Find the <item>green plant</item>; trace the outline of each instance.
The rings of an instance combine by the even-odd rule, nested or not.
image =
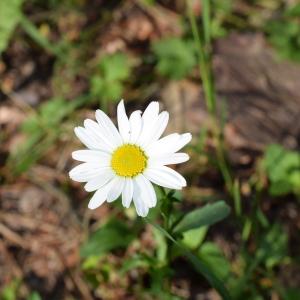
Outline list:
[[[3,300],[17,300],[18,298],[19,289],[21,284],[21,280],[19,279],[14,279],[8,284],[7,284],[1,292],[0,295],[0,299]]]
[[[300,154],[295,151],[291,151],[284,149],[281,145],[274,144],[267,147],[262,162],[262,166],[265,171],[270,183],[269,187],[269,191],[271,195],[276,196],[284,195],[289,193],[293,193],[299,196],[300,194]]]
[[[127,227],[125,223],[122,222],[115,219],[112,219],[92,234],[89,238],[83,245],[80,253],[83,258],[94,256],[100,256],[106,253],[115,249],[122,248],[126,248],[134,238],[133,232]]]
[[[182,39],[178,38],[169,38],[160,40],[152,44],[152,48],[157,58],[157,63],[156,68],[159,73],[164,76],[168,78],[177,80],[183,78],[189,74],[196,64],[195,49],[192,41],[188,40],[186,41]]]
[[[300,61],[300,28],[299,24],[300,10],[300,5],[299,3],[292,6],[285,10],[281,16],[268,22],[267,23],[265,29],[273,46],[277,49],[280,55],[284,58],[291,59],[291,60]]]
[[[231,0],[212,0],[212,4],[214,8],[212,13],[211,24],[211,34],[213,38],[223,37],[224,36],[228,34],[228,30],[225,28],[224,24],[228,19],[232,18],[233,5],[233,1]]]
[[[175,248],[182,255],[186,256],[197,271],[204,276],[209,283],[213,287],[222,295],[223,299],[231,299],[229,294],[224,284],[210,266],[204,262],[196,255],[182,242],[182,238],[186,232],[205,227],[210,226],[228,216],[230,209],[223,201],[220,201],[210,205],[208,205],[185,214],[178,214],[174,208],[174,204],[179,200],[174,196],[173,191],[166,193],[162,189],[161,204],[161,215],[163,216],[164,222],[163,228],[147,218],[145,219],[158,230],[166,240],[165,253],[166,265],[168,266],[172,258],[172,248]]]
[[[125,81],[129,78],[131,69],[131,65],[129,59],[125,54],[121,53],[116,53],[111,55],[106,55],[102,57],[94,75],[92,76],[91,81],[91,94],[94,100],[98,101],[102,104],[102,108],[106,109],[108,102],[112,102],[119,101],[123,93]]]
[[[0,1],[0,53],[5,50],[12,34],[14,30],[21,18],[22,13],[21,10],[23,0],[13,0],[9,1]]]

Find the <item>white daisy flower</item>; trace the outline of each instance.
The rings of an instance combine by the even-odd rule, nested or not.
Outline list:
[[[88,149],[72,152],[72,158],[83,163],[70,170],[69,174],[72,179],[79,182],[87,182],[84,187],[86,191],[91,192],[96,191],[90,201],[88,207],[93,210],[101,205],[106,201],[110,202],[114,201],[122,194],[122,206],[128,208],[133,200],[138,215],[144,217],[148,214],[149,208],[156,207],[157,199],[152,183],[171,189],[182,189],[186,184],[186,180],[176,171],[166,166],[187,161],[190,157],[185,153],[176,153],[191,140],[191,133],[180,134],[174,133],[160,139],[167,126],[169,115],[166,111],[159,113],[159,102],[151,102],[146,109],[143,114],[139,110],[132,113],[128,119],[126,114],[123,100],[118,104],[117,111],[118,131],[108,116],[102,110],[97,110],[95,114],[97,122],[90,119],[84,120],[84,127],[75,127],[75,134]]]

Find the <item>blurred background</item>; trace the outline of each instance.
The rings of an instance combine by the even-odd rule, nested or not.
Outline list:
[[[219,224],[188,231],[182,237],[182,242],[210,268],[228,288],[233,299],[254,300],[300,300],[300,213],[299,209],[300,189],[300,3],[296,0],[210,0],[209,27],[212,42],[209,47],[216,91],[216,111],[220,136],[223,143],[229,182],[219,166],[218,147],[212,133],[214,128],[206,106],[204,89],[199,71],[199,54],[193,24],[198,27],[200,36],[205,35],[203,24],[203,0],[193,0],[188,3],[183,0],[124,0],[0,0],[0,300],[75,299],[180,299],[215,300],[222,299],[175,248],[171,254],[166,251],[168,243],[161,234],[136,216],[134,208],[123,209],[118,200],[114,205],[104,205],[92,212],[86,208],[90,197],[80,184],[69,180],[68,171],[77,164],[71,159],[71,152],[83,147],[73,134],[73,128],[81,124],[86,117],[94,119],[94,110],[100,108],[114,118],[118,101],[123,97],[129,112],[135,109],[143,110],[151,100],[158,100],[170,113],[168,132],[192,132],[193,144],[186,148],[192,159],[178,169],[188,180],[188,187],[176,194],[178,211],[183,212],[223,198],[232,208],[231,214]],[[153,219],[159,219],[159,211],[157,207],[150,212]]]

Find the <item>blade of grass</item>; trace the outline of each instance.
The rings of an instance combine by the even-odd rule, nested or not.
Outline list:
[[[203,0],[202,3],[203,4],[202,9],[202,19],[204,31],[204,41],[206,46],[209,46],[211,43],[211,30],[210,13],[211,15],[210,2],[212,0]]]
[[[48,39],[43,36],[39,31],[35,25],[24,15],[20,17],[20,24],[25,32],[30,36],[32,40],[52,54],[62,58],[63,54],[63,53],[60,48],[60,45],[56,46],[52,45],[48,40]]]
[[[194,14],[192,8],[190,1],[188,0],[187,3],[188,11],[188,15],[191,26],[192,32],[195,42],[198,53],[199,61],[199,69],[203,85],[205,96],[206,105],[208,110],[211,115],[214,115],[215,110],[214,97],[212,92],[213,90],[211,86],[210,79],[209,65],[208,61],[207,56],[205,53],[203,45],[197,25],[196,19]]]
[[[241,202],[240,189],[240,185],[238,180],[237,179],[234,181],[233,190],[234,200],[235,212],[237,216],[240,216],[241,214]]]

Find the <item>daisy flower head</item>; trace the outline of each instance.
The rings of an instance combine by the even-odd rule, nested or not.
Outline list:
[[[117,114],[118,130],[108,116],[102,110],[97,110],[95,114],[96,120],[86,119],[83,127],[76,127],[74,130],[77,138],[89,149],[74,151],[71,156],[82,163],[74,168],[69,173],[71,179],[80,182],[86,182],[84,187],[87,192],[95,192],[89,202],[88,207],[93,210],[101,205],[106,201],[111,203],[121,196],[123,206],[128,208],[133,200],[138,215],[144,217],[148,214],[149,208],[156,207],[157,199],[153,184],[172,189],[181,189],[186,186],[186,180],[177,172],[166,165],[182,163],[190,159],[187,154],[177,152],[191,140],[191,133],[182,134],[174,133],[161,138],[167,126],[169,115],[166,111],[159,113],[159,102],[151,102],[143,113],[139,110],[132,112],[129,118],[127,117],[123,99],[117,106]]]

